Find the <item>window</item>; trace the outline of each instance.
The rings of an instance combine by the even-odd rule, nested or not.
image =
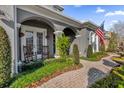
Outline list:
[[[34,32],[29,31],[26,31],[26,46],[31,47],[33,51],[33,33]]]
[[[37,54],[41,54],[42,52],[43,40],[43,34],[41,33],[37,33]]]

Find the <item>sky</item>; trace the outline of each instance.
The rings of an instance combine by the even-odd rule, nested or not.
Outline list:
[[[105,30],[106,30],[110,31],[109,30],[112,26],[114,24],[120,21],[124,21],[124,6],[118,5],[114,6],[116,5],[66,5],[65,4],[63,13],[66,15],[78,20],[82,22],[90,20],[88,21],[93,21],[91,22],[98,24],[96,25],[101,25],[101,24],[105,19],[105,25],[104,23]]]

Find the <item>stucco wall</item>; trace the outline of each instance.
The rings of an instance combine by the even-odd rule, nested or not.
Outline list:
[[[89,43],[89,31],[87,29],[83,29],[79,32],[81,36],[80,39],[79,43],[81,55],[86,56],[87,54],[87,50]]]
[[[6,16],[9,20],[7,20],[1,19],[0,22],[0,26],[2,26],[5,30],[7,33],[8,34],[11,45],[12,58],[12,62],[14,62],[14,54],[15,56],[14,48],[15,50],[14,45],[14,7],[9,5],[8,7],[8,5],[4,6],[6,5],[2,6],[1,4],[0,8],[3,12],[4,10],[4,12]]]
[[[72,54],[73,46],[75,44],[77,44],[79,49],[80,56],[86,56],[87,54],[87,48],[89,44],[89,40],[88,39],[89,35],[89,31],[86,29],[82,29],[79,31],[78,32],[80,35],[80,37],[78,37],[75,39],[71,45],[70,50],[70,54]]]

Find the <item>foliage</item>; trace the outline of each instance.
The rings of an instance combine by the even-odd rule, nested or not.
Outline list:
[[[120,56],[123,57],[124,57],[124,42],[120,42],[119,46],[118,47],[118,51],[117,51]]]
[[[102,60],[100,59],[104,57],[108,55],[107,54],[106,52],[95,52],[97,53],[93,53],[89,58],[85,57],[82,57],[80,58],[86,60],[91,61],[97,61]]]
[[[103,43],[100,47],[100,51],[103,52],[105,52],[105,45]]]
[[[75,64],[79,64],[80,63],[79,52],[78,47],[75,43],[73,46],[73,60]]]
[[[68,54],[68,50],[70,46],[70,42],[68,37],[63,34],[61,35],[63,36],[58,37],[57,42],[57,48],[59,51],[59,53],[60,57],[65,58],[66,58],[67,54]]]
[[[107,51],[112,52],[114,52],[117,48],[117,34],[113,32],[111,34],[111,38],[110,38],[108,47]]]
[[[116,57],[114,58],[113,56],[112,60],[123,61],[124,61],[124,57]]]
[[[61,62],[65,60],[61,59],[55,59],[51,58],[53,59],[48,59],[43,62],[44,64],[44,66],[38,69],[29,70],[18,75],[13,81],[10,86],[10,87],[14,87],[18,88],[16,87],[22,88],[20,87],[25,87],[37,81],[42,79],[43,78],[48,77],[58,71],[63,71],[65,69],[70,68],[74,66],[75,66],[72,60],[72,58],[68,58],[66,62]]]
[[[22,72],[25,71],[35,69],[39,68],[43,66],[43,62],[33,62],[31,63],[30,63],[22,65],[22,69],[21,67]]]
[[[122,87],[124,88],[124,66],[120,66],[122,67],[118,67],[114,68],[112,72],[106,77],[96,82],[89,87],[96,88],[121,88],[119,87],[123,88]]]
[[[11,49],[9,39],[7,35],[5,30],[1,27],[0,28],[0,87],[2,87],[6,86],[6,83],[7,85],[11,77],[10,75],[11,73]]]
[[[113,57],[112,60],[120,64],[123,64],[124,66],[124,57]]]
[[[92,45],[89,45],[87,51],[87,57],[90,58],[93,53]]]

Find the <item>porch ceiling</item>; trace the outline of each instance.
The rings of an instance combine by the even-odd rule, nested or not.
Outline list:
[[[66,16],[62,14],[55,11],[49,9],[43,6],[33,5],[21,5],[17,6],[17,8],[30,12],[38,15],[41,16],[51,19],[51,20],[59,22],[65,24],[78,28],[82,28],[82,23],[76,20]]]

